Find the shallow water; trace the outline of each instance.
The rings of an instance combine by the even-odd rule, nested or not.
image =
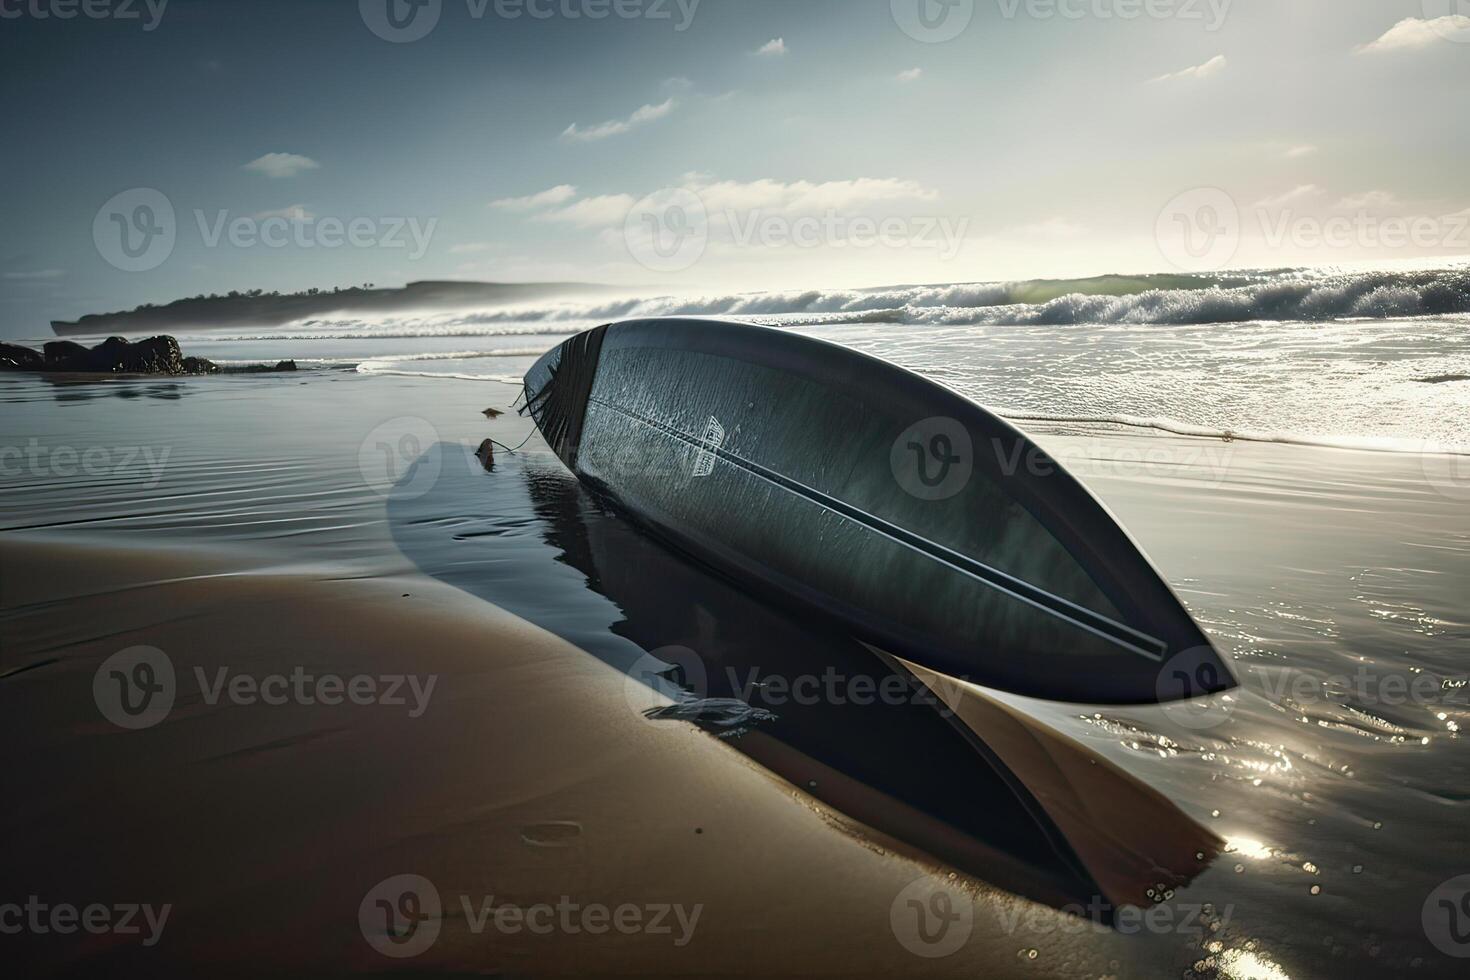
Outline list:
[[[1464,584],[1470,580],[1470,492],[1451,458],[1147,435],[1114,426],[1069,423],[1029,426],[1040,442],[1092,487],[1148,552],[1211,636],[1235,659],[1243,689],[1206,707],[1094,709],[1009,699],[1155,787],[1231,846],[1173,900],[1213,906],[1217,927],[1201,937],[1179,933],[1128,937],[1062,930],[1053,919],[1022,920],[1009,930],[1028,975],[1183,974],[1213,976],[1457,975],[1456,964],[1432,945],[1422,917],[1433,887],[1470,869],[1470,844],[1464,832],[1470,771],[1463,743],[1470,639]],[[524,465],[552,474],[543,488],[566,487],[545,449],[487,475],[468,452],[489,434],[512,446],[530,432],[514,415],[489,424],[479,410],[508,407],[515,390],[481,382],[366,376],[344,369],[286,375],[62,384],[35,378],[0,378],[4,447],[11,449],[0,485],[4,532],[231,553],[244,568],[308,569],[337,578],[423,571],[510,607],[524,557],[500,559],[498,540],[544,551],[559,529],[544,509],[496,527],[487,483]],[[633,659],[654,640],[628,632],[616,615],[586,616],[589,601],[610,601],[576,562],[554,559],[562,586],[543,576],[524,579],[521,614],[576,634],[601,657],[618,644]],[[942,964],[959,972],[1014,972],[1018,963],[979,946]],[[737,724],[760,732],[760,718]]]

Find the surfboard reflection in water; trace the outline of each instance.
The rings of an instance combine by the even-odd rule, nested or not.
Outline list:
[[[625,520],[548,455],[503,458],[491,472],[474,472],[463,446],[433,447],[440,476],[427,496],[390,498],[389,523],[399,548],[423,570],[558,634],[627,674],[628,706],[660,724],[696,724],[854,822],[848,829],[883,846],[933,859],[1019,894],[1058,907],[1148,907],[1189,881],[1218,854],[1223,844],[1160,795],[1102,759],[969,685],[890,657],[849,637],[841,624],[799,607],[777,607],[670,550]]]

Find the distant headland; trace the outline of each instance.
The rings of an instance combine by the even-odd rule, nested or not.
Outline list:
[[[52,329],[57,336],[130,334],[277,325],[335,313],[375,313],[421,309],[493,307],[560,296],[573,296],[612,291],[612,287],[583,283],[504,283],[461,281],[421,281],[398,288],[377,288],[371,283],[348,288],[314,289],[293,293],[266,292],[261,290],[194,296],[161,305],[145,304],[128,311],[86,315],[75,321],[51,321]]]

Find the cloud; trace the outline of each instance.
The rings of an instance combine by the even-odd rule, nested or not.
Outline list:
[[[1267,209],[1282,207],[1316,197],[1319,197],[1326,192],[1320,187],[1314,184],[1307,184],[1298,186],[1281,194],[1266,198],[1255,203],[1254,207]]]
[[[768,178],[748,182],[712,180],[705,175],[686,174],[684,187],[698,195],[710,212],[761,210],[789,214],[812,214],[892,201],[936,201],[939,194],[914,181],[890,178],[864,178],[816,183],[809,181],[786,182]]]
[[[752,53],[757,56],[766,57],[777,57],[786,55],[789,52],[783,38],[774,38]]]
[[[20,271],[8,271],[3,274],[4,279],[14,281],[39,281],[59,279],[65,275],[64,270],[57,268]]]
[[[899,82],[910,82],[918,80],[923,74],[922,69],[916,67],[899,72],[896,77]]]
[[[309,157],[290,153],[268,153],[244,165],[243,169],[251,170],[272,178],[289,178],[305,171],[319,168],[319,163]]]
[[[1454,14],[1431,19],[1407,18],[1400,21],[1374,41],[1359,45],[1354,49],[1356,54],[1366,54],[1423,48],[1441,40],[1470,41],[1470,15]]]
[[[1295,159],[1317,154],[1318,148],[1314,145],[1304,144],[1289,148],[1284,155],[1288,158]]]
[[[598,227],[622,223],[637,200],[630,194],[613,194],[586,198],[565,207],[535,215],[535,220],[571,224],[581,227]]]
[[[478,241],[455,244],[448,249],[450,254],[475,254],[489,251],[498,246],[489,242]]]
[[[516,212],[525,212],[562,204],[575,196],[577,191],[576,186],[563,184],[534,194],[522,197],[503,198],[491,202],[490,206],[498,209]]]
[[[815,215],[892,202],[937,201],[939,194],[915,181],[891,178],[861,178],[825,182],[785,181],[768,178],[751,181],[717,180],[707,174],[687,173],[677,189],[695,193],[713,218],[734,212],[758,212],[788,216]],[[605,228],[622,224],[639,199],[629,192],[589,197],[533,216],[534,221],[572,225],[583,228]]]
[[[1202,64],[1184,69],[1180,71],[1157,76],[1149,81],[1153,83],[1181,80],[1200,80],[1217,74],[1227,67],[1228,62],[1225,56],[1217,55]]]
[[[273,218],[282,218],[296,222],[305,222],[313,220],[317,217],[302,204],[294,204],[283,208],[264,211],[252,215],[253,220],[262,221]]]
[[[1339,210],[1376,210],[1396,207],[1401,203],[1396,196],[1390,192],[1379,190],[1374,190],[1343,198],[1334,206]]]
[[[626,120],[612,120],[584,129],[573,123],[561,134],[563,139],[571,141],[584,142],[596,141],[625,133],[637,126],[663,118],[671,113],[677,104],[673,97],[658,105],[644,105],[631,114]]]

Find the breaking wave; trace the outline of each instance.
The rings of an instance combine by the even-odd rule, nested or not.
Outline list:
[[[1402,318],[1470,314],[1470,270],[1461,268],[1423,271],[1331,274],[1301,270],[1266,273],[1243,273],[1229,278],[1202,276],[1110,276],[1093,279],[904,286],[862,290],[820,290],[606,299],[594,302],[403,315],[374,319],[349,317],[298,322],[281,331],[243,335],[237,339],[283,340],[307,337],[349,339],[369,334],[379,337],[522,335],[572,332],[594,324],[629,318],[682,315],[725,316],[786,326],[870,324],[959,325],[1206,324],[1263,321],[1317,321],[1358,318]]]

